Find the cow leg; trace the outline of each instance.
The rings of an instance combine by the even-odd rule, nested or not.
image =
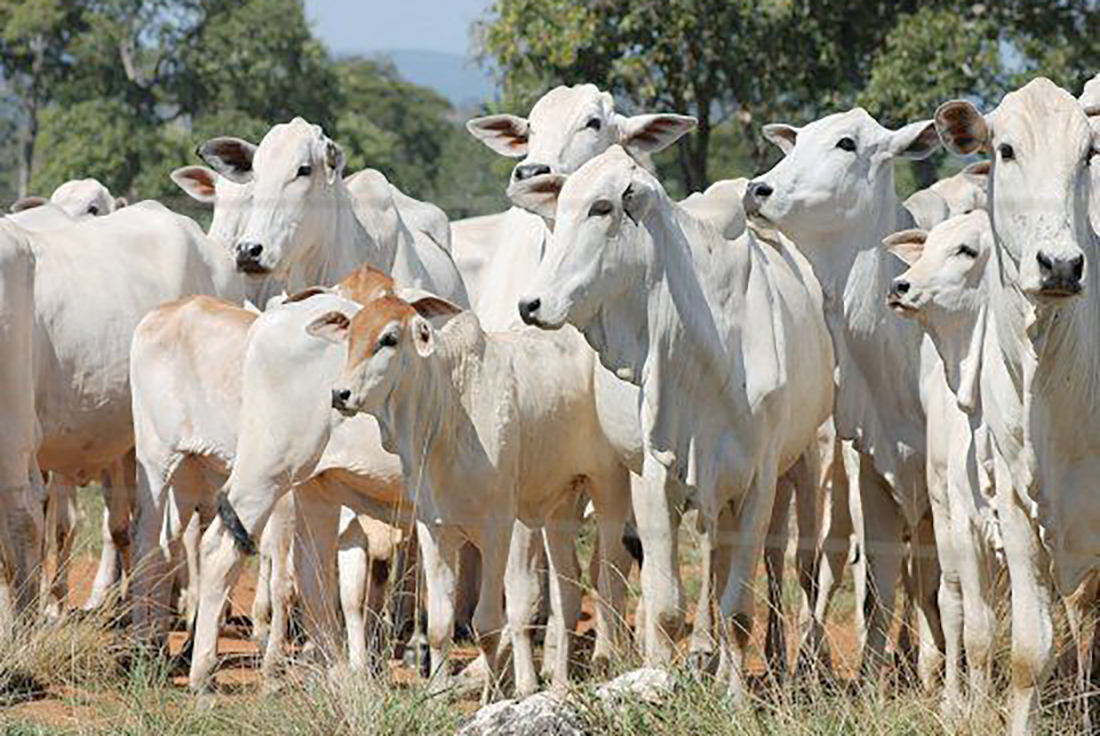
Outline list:
[[[992,663],[994,654],[994,639],[997,622],[993,599],[995,563],[988,551],[988,543],[983,534],[968,518],[959,519],[970,535],[958,537],[966,540],[966,545],[959,558],[959,570],[963,596],[964,636],[969,690],[968,695],[971,706],[983,707],[989,700],[991,693]]]
[[[823,505],[829,511],[822,519],[821,540],[818,546],[816,569],[816,597],[813,603],[812,619],[800,645],[799,669],[820,667],[823,672],[831,672],[831,659],[826,632],[827,617],[832,598],[842,581],[844,568],[851,549],[851,537],[854,530],[851,508],[850,480],[844,456],[846,445],[837,439],[833,446],[833,456],[830,470],[829,497]]]
[[[181,536],[184,561],[183,571],[181,575],[183,588],[181,612],[187,623],[188,634],[192,632],[198,604],[200,572],[199,567],[200,562],[199,558],[202,532],[201,515],[197,511],[192,513]]]
[[[68,593],[68,569],[77,522],[77,515],[75,499],[75,489],[71,483],[54,472],[48,484],[44,518],[45,538],[46,544],[40,581],[40,601],[44,615],[51,620],[56,620],[61,616]]]
[[[597,549],[593,556],[597,563],[594,578],[598,594],[596,614],[596,639],[592,658],[598,669],[607,669],[613,657],[624,653],[628,640],[625,612],[626,586],[632,564],[632,558],[622,539],[630,513],[629,474],[620,469],[611,480],[592,484],[592,492],[597,530]]]
[[[292,574],[293,562],[291,548],[294,520],[293,494],[287,494],[276,505],[272,520],[264,530],[272,530],[270,576],[270,624],[264,648],[264,654],[261,670],[264,677],[274,677],[282,667],[287,651],[294,583]],[[276,521],[275,514],[280,515]]]
[[[551,586],[552,593],[555,597],[551,604],[561,623],[553,633],[558,637],[554,651],[554,660],[551,678],[554,688],[559,690],[567,688],[572,649],[571,644],[579,617],[581,607],[580,568],[576,553],[577,520],[573,513],[575,504],[567,503],[558,515],[552,518],[544,531],[550,567],[550,578],[557,583]]]
[[[1065,601],[1068,620],[1077,661],[1077,689],[1082,705],[1080,732],[1084,734],[1093,733],[1089,704],[1093,696],[1090,687],[1094,634],[1096,627],[1095,615],[1097,590],[1100,577],[1092,575]]]
[[[641,571],[641,580],[645,610],[644,637],[645,646],[644,659],[648,666],[666,666],[672,661],[674,646],[683,629],[682,590],[679,572],[678,545],[679,512],[675,509],[669,494],[671,483],[666,483],[666,470],[647,454],[644,460],[643,479],[632,484],[632,499],[645,558]]]
[[[721,618],[722,634],[720,638],[724,658],[728,663],[728,695],[736,705],[744,704],[747,695],[745,663],[752,628],[755,597],[754,583],[757,566],[764,549],[776,493],[777,475],[774,458],[764,460],[738,509],[724,512],[732,514],[732,538],[727,541],[732,552],[728,574],[721,597]]]
[[[102,480],[104,503],[102,526],[102,548],[99,565],[90,595],[84,606],[84,610],[97,610],[105,604],[114,588],[121,585],[123,574],[126,568],[125,560],[129,555],[130,542],[131,502],[136,476],[135,458],[132,451],[123,458],[109,467]]]
[[[813,607],[817,597],[816,560],[816,548],[820,521],[819,496],[820,463],[815,450],[807,451],[787,475],[793,481],[798,542],[796,553],[796,564],[801,595],[798,629],[801,637],[807,633],[811,624]]]
[[[348,642],[349,663],[353,672],[363,672],[367,670],[368,660],[366,626],[364,607],[367,595],[369,559],[367,538],[358,520],[353,513],[351,519],[339,537],[339,548],[337,557],[340,600]],[[351,511],[342,509],[341,526],[347,521],[346,515]]]
[[[471,629],[473,615],[478,601],[481,559],[480,554],[475,546],[467,542],[460,547],[458,569],[458,579],[456,591],[456,605],[455,637],[467,637]]]
[[[861,678],[868,682],[878,683],[882,666],[885,661],[885,649],[893,616],[897,585],[905,557],[904,546],[902,542],[903,524],[899,511],[886,482],[876,471],[870,457],[861,455],[859,473],[860,499],[866,522],[863,535],[867,574],[867,587],[864,602],[866,640],[861,667]]]
[[[933,529],[936,540],[936,552],[940,560],[941,572],[937,595],[944,641],[945,666],[944,671],[942,711],[947,723],[956,723],[961,712],[963,697],[960,678],[960,664],[964,627],[964,596],[962,580],[959,572],[960,538],[956,536],[957,524],[951,513],[960,513],[961,509],[953,509],[947,495],[947,489],[936,485],[930,471],[929,476],[929,490]]]
[[[771,675],[782,682],[787,673],[784,606],[783,601],[783,580],[788,533],[789,513],[794,490],[794,479],[785,475],[777,484],[764,551],[764,558],[767,582],[768,613],[765,646],[765,656],[768,669]]]
[[[390,564],[388,560],[369,558],[369,565],[365,605],[368,670],[373,676],[380,677],[385,673],[386,656],[384,614],[390,574]]]
[[[417,529],[421,564],[424,572],[427,595],[428,621],[427,633],[430,655],[430,673],[432,690],[439,691],[445,689],[450,678],[446,668],[447,651],[452,641],[455,616],[456,557],[457,545],[452,533],[436,526],[417,522]]]
[[[170,605],[171,588],[164,551],[159,543],[168,500],[167,489],[158,467],[139,458],[137,477],[137,491],[134,522],[134,556],[130,587],[133,622],[137,640],[158,650],[166,647],[166,629]]]
[[[538,567],[543,540],[542,529],[533,529],[516,520],[511,539],[505,576],[506,592],[505,597],[507,616],[512,642],[513,664],[515,676],[515,694],[518,699],[537,692],[538,684],[533,657],[531,628],[537,611],[540,589]],[[544,656],[551,656],[544,651]]]
[[[504,602],[504,582],[508,559],[508,552],[514,524],[503,524],[495,521],[481,530],[480,549],[482,554],[481,567],[480,593],[473,621],[479,647],[488,665],[489,677],[482,695],[482,704],[492,700],[499,689],[502,660],[499,649],[505,621]]]
[[[940,568],[937,556],[931,515],[926,515],[918,524],[911,542],[914,592],[920,637],[919,644],[918,675],[925,692],[934,692],[944,655],[944,637],[937,599],[940,575]]]
[[[331,663],[342,649],[336,606],[338,595],[335,582],[336,553],[340,511],[340,507],[323,497],[319,497],[317,483],[308,480],[294,488],[296,517],[295,540],[295,559],[301,572],[297,579],[305,615],[306,629],[320,662]]]
[[[1051,670],[1054,641],[1051,588],[1043,577],[1047,557],[1034,530],[1028,513],[1020,504],[1014,489],[1009,488],[1003,494],[1011,497],[1000,500],[999,509],[1006,558],[1011,579],[1012,631],[1012,676],[1010,700],[1009,734],[1022,736],[1036,732],[1040,692]]]

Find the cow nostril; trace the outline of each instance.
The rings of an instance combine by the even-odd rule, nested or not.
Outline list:
[[[526,324],[533,324],[534,318],[534,314],[537,312],[541,305],[540,299],[537,298],[529,300],[522,300],[519,304],[519,310],[522,321]]]
[[[906,294],[910,289],[910,283],[904,280],[900,280],[894,282],[894,290],[896,294],[902,295]]]
[[[348,389],[332,389],[331,396],[332,404],[334,408],[340,408],[344,407],[351,396],[351,391]]]
[[[1037,253],[1036,258],[1039,266],[1042,271],[1049,272],[1053,270],[1053,264],[1049,257],[1041,251]]]
[[[1084,255],[1080,255],[1070,261],[1071,272],[1074,279],[1079,281],[1083,277],[1084,263]]]
[[[255,258],[259,257],[262,253],[264,247],[260,244],[252,244],[247,250],[249,256]]]
[[[550,174],[551,170],[548,165],[540,164],[526,164],[517,166],[514,172],[514,177],[517,181],[521,181],[543,175]]]
[[[769,197],[773,194],[773,188],[765,182],[755,182],[751,184],[751,191],[754,197],[758,199],[765,199]]]

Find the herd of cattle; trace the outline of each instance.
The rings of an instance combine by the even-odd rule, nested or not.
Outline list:
[[[1011,732],[1032,733],[1055,649],[1054,606],[1065,603],[1082,688],[1087,686],[1100,575],[1100,261],[1100,170],[1089,166],[1100,147],[1098,75],[1079,100],[1043,78],[1029,82],[985,115],[966,101],[946,102],[931,119],[888,130],[859,108],[799,127],[769,124],[763,132],[785,155],[773,169],[751,180],[723,181],[681,202],[672,201],[644,162],[694,128],[693,118],[670,114],[624,115],[593,85],[553,89],[524,118],[500,114],[469,121],[469,131],[495,151],[515,159],[506,213],[448,223],[442,210],[408,197],[371,169],[344,178],[344,152],[318,128],[300,119],[276,126],[257,145],[235,138],[213,138],[197,152],[208,165],[179,168],[172,180],[215,212],[208,232],[153,200],[125,206],[93,179],[68,183],[47,200],[24,201],[0,226],[0,518],[0,617],[5,631],[35,609],[56,615],[66,601],[65,566],[42,575],[44,557],[65,558],[72,538],[74,486],[104,478],[104,550],[88,607],[104,606],[125,573],[135,637],[161,646],[176,606],[192,625],[191,687],[211,687],[220,625],[245,555],[262,553],[255,623],[266,634],[265,673],[285,656],[288,599],[299,596],[312,649],[328,662],[342,653],[356,670],[372,667],[386,574],[378,564],[415,543],[425,588],[431,675],[443,684],[459,589],[477,585],[472,624],[482,656],[473,667],[492,694],[508,660],[519,695],[539,688],[530,630],[543,586],[551,608],[542,673],[556,686],[565,685],[581,596],[576,541],[587,503],[595,514],[596,659],[610,659],[626,645],[625,586],[639,548],[642,599],[636,618],[637,643],[649,665],[669,665],[685,628],[677,531],[685,509],[697,509],[704,573],[689,647],[693,662],[714,667],[733,699],[743,698],[756,569],[763,555],[770,580],[767,656],[777,670],[786,670],[780,588],[789,509],[796,509],[804,617],[799,661],[830,666],[825,621],[846,562],[858,558],[864,678],[879,677],[900,584],[912,602],[919,634],[918,672],[953,717],[990,698],[999,569],[1007,568],[1011,591]],[[900,203],[895,191],[896,161],[928,157],[941,145],[957,153],[990,156]],[[480,574],[457,562],[468,543],[480,553]],[[550,584],[539,586],[543,554]]]

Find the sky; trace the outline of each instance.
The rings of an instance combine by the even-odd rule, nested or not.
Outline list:
[[[453,53],[465,55],[470,51],[469,29],[471,24],[491,4],[491,0],[305,0],[307,16],[313,21],[316,32],[332,51],[339,53],[357,52],[362,53],[383,50],[421,50]]]

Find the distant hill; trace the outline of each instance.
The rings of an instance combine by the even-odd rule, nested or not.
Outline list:
[[[473,106],[495,97],[495,88],[490,75],[473,61],[455,53],[414,50],[384,50],[369,54],[389,57],[403,77],[414,83],[434,89],[447,98],[457,107],[464,108]]]

